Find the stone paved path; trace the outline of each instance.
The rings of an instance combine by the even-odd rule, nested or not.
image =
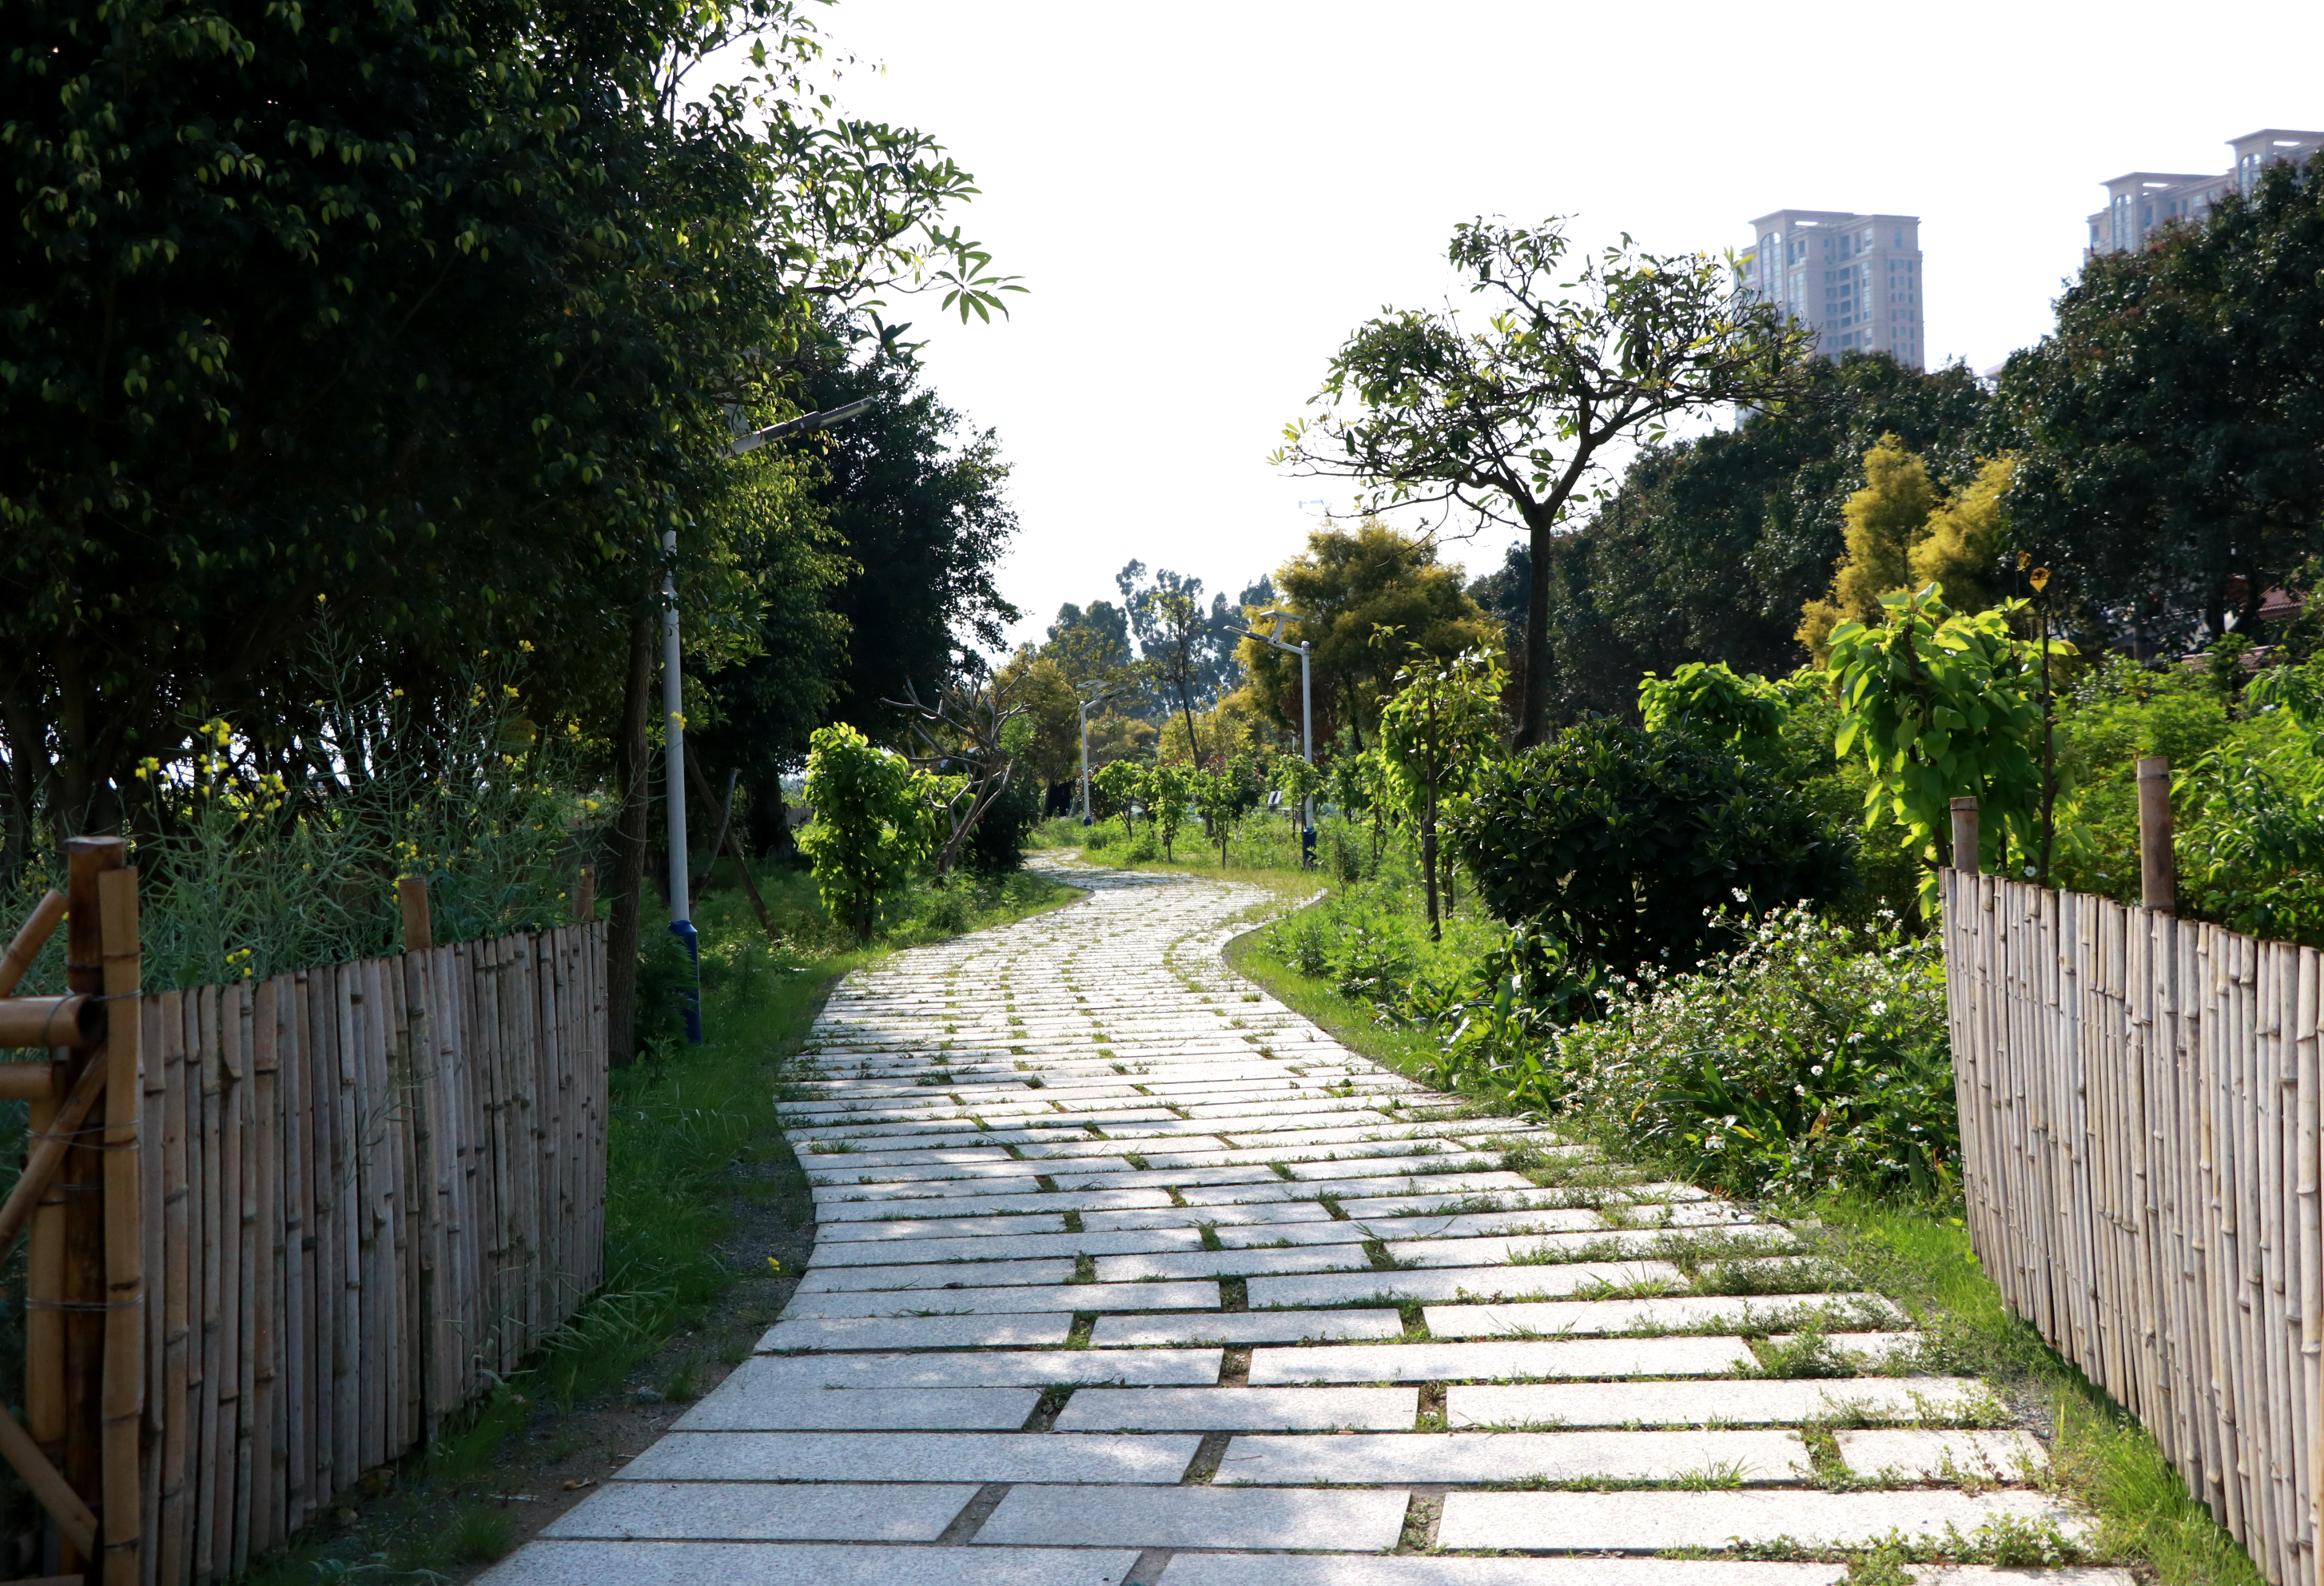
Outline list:
[[[825,1077],[781,1110],[813,1183],[820,1228],[809,1274],[757,1353],[597,1493],[484,1578],[504,1586],[1825,1586],[1846,1573],[1837,1563],[1655,1559],[1655,1552],[1791,1541],[1802,1551],[2017,1522],[2084,1526],[2031,1483],[2043,1448],[2001,1420],[1982,1385],[1920,1368],[1915,1337],[1888,1303],[1795,1249],[1793,1233],[1691,1190],[1600,1164],[1546,1132],[1480,1119],[1355,1054],[1226,969],[1218,954],[1262,895],[1227,884],[1083,870],[1090,899],[1016,924],[897,956],[836,990],[814,1035]],[[2127,1574],[2086,1570],[2044,1580],[2126,1586]]]

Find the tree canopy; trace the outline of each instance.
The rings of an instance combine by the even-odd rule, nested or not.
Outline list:
[[[1722,264],[1704,255],[1662,256],[1637,249],[1628,238],[1572,267],[1562,220],[1523,228],[1481,219],[1456,227],[1447,257],[1491,307],[1480,328],[1464,323],[1454,311],[1395,311],[1360,326],[1332,359],[1311,417],[1293,422],[1275,459],[1306,472],[1360,480],[1369,510],[1393,505],[1439,505],[1524,530],[1529,554],[1526,609],[1520,635],[1518,742],[1540,743],[1550,720],[1547,655],[1551,545],[1571,507],[1587,500],[1600,453],[1619,439],[1659,441],[1672,418],[1717,403],[1777,403],[1799,384],[1810,338],[1767,306],[1738,299]]]
[[[1441,564],[1435,543],[1368,518],[1351,529],[1327,526],[1310,533],[1305,550],[1276,570],[1271,581],[1284,608],[1294,614],[1281,630],[1286,643],[1309,645],[1315,741],[1326,745],[1350,728],[1357,747],[1378,733],[1381,703],[1397,672],[1415,656],[1445,662],[1471,650],[1498,648],[1496,626],[1463,589],[1459,570]],[[1256,700],[1270,722],[1287,733],[1297,733],[1301,719],[1299,658],[1252,639],[1242,639],[1238,655]]]
[[[2171,227],[2142,250],[2094,255],[2059,301],[2056,331],[2009,359],[1998,381],[1992,449],[2021,450],[2024,461],[2006,499],[2015,544],[2053,570],[2083,635],[2126,643],[2143,654],[2235,625],[2248,632],[2267,589],[2282,583],[2324,536],[2324,155],[2301,167],[2281,162],[2264,172],[2249,195],[2227,194],[2202,224]]]

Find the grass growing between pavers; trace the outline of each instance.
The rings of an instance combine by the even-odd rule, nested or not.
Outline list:
[[[704,1044],[653,1039],[638,1062],[612,1075],[609,1094],[605,1285],[517,1372],[447,1424],[431,1448],[372,1473],[279,1553],[252,1566],[246,1586],[309,1586],[316,1581],[359,1580],[392,1586],[463,1579],[504,1555],[569,1498],[524,1491],[586,1449],[632,1452],[649,1435],[592,1422],[604,1404],[683,1405],[748,1355],[751,1339],[774,1321],[812,1243],[813,1207],[806,1176],[779,1127],[775,1104],[789,1081],[811,1071],[798,1061],[816,1018],[836,980],[899,950],[1045,912],[1083,895],[1038,874],[958,889],[957,897],[930,904],[918,889],[901,904],[893,934],[864,951],[829,929],[805,875],[779,869],[757,879],[784,940],[771,942],[740,891],[706,891],[695,911],[702,940]],[[765,1270],[756,1251],[736,1255],[734,1238],[769,1225],[788,1231],[792,1258]],[[726,1302],[743,1285],[767,1292],[737,1310]],[[704,1325],[722,1305],[736,1313]]]
[[[1854,1586],[1904,1586],[1904,1564],[1941,1557],[1998,1563],[2052,1564],[2076,1556],[2144,1564],[2163,1586],[2260,1586],[2264,1578],[2244,1550],[2189,1491],[2150,1433],[2012,1314],[1971,1252],[1957,1200],[1910,1203],[1846,1195],[1780,1210],[1816,1225],[1806,1231],[1818,1251],[1854,1275],[1857,1285],[1905,1303],[1928,1341],[1909,1356],[1868,1364],[1874,1372],[1949,1370],[1979,1376],[2052,1438],[2051,1466],[2042,1485],[2089,1505],[2098,1521],[2095,1536],[2078,1549],[2042,1527],[2004,1527],[2004,1534],[1953,1540],[1963,1551],[1948,1554],[1896,1543],[1859,1552],[1850,1562]],[[1383,1024],[1373,1008],[1342,995],[1328,981],[1297,972],[1253,932],[1227,945],[1228,964],[1351,1049],[1406,1077],[1440,1084],[1439,1048],[1427,1032]],[[1639,1172],[1676,1180],[1684,1176],[1603,1122],[1560,1118],[1559,1131],[1598,1148],[1609,1161],[1579,1164],[1517,1147],[1507,1164],[1545,1187],[1569,1192],[1610,1192]],[[1787,1376],[1838,1375],[1846,1362],[1821,1334],[1803,1331],[1782,1346],[1759,1345],[1762,1373]],[[1496,1098],[1481,1091],[1460,1094],[1457,1113],[1483,1117],[1501,1111]],[[1696,1292],[1748,1292],[1748,1276],[1731,1271]],[[1755,1557],[1806,1556],[1775,1544],[1748,1553]]]

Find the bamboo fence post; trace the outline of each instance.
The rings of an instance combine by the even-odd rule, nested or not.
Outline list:
[[[332,1103],[333,1156],[328,1191],[335,1227],[332,1256],[335,1298],[332,1377],[335,1490],[351,1486],[363,1471],[359,1359],[364,1344],[360,1322],[363,1284],[357,1239],[357,1162],[360,1151],[356,1110],[355,969],[351,965],[336,968],[331,975],[335,1033]]]
[[[109,1134],[114,1118],[109,1104],[101,1125],[84,1120],[73,1132],[56,1182],[62,1207],[59,1284],[49,1304],[60,1308],[61,1351],[57,1365],[61,1385],[60,1467],[66,1480],[92,1509],[101,1511],[105,1499],[102,1442],[103,1384],[107,1356],[109,1275],[104,1221],[107,1154],[90,1136]],[[104,991],[102,873],[120,867],[125,845],[118,839],[78,838],[68,839],[67,991],[99,997]],[[99,1067],[109,1089],[113,1069],[109,1053],[57,1049],[69,1084],[92,1064]],[[101,1571],[101,1560],[68,1544],[60,1548],[60,1568],[65,1572]]]
[[[2147,756],[2136,761],[2141,844],[2142,906],[2164,914],[2175,914],[2175,861],[2169,764],[2167,756]]]
[[[248,981],[230,987],[221,1001],[221,1053],[230,1082],[226,1092],[222,1135],[230,1132],[222,1165],[231,1210],[222,1221],[225,1257],[231,1269],[226,1299],[233,1319],[227,1329],[229,1377],[220,1392],[234,1395],[229,1442],[224,1452],[233,1485],[220,1524],[231,1540],[232,1568],[240,1574],[248,1565],[253,1406],[255,1395],[252,1333],[255,1310],[253,1277],[254,1179],[253,1155],[251,1015]]]
[[[575,923],[585,924],[595,922],[596,915],[595,887],[595,878],[593,866],[581,866],[578,871],[572,898],[572,916]]]
[[[165,1130],[167,1076],[163,1054],[169,1048],[164,1006],[160,997],[142,996],[136,1003],[141,1023],[142,1108],[140,1145],[141,1233],[145,1298],[143,1312],[144,1347],[144,1403],[140,1420],[141,1467],[139,1579],[142,1586],[155,1586],[158,1581],[167,1328],[163,1294],[168,1271],[165,1200],[167,1186]]]
[[[277,1081],[281,1088],[283,1210],[284,1365],[282,1388],[285,1463],[283,1529],[293,1533],[308,1522],[311,1492],[312,1445],[310,1346],[314,1320],[305,1246],[312,1200],[308,1168],[309,1141],[307,1092],[311,1053],[308,1040],[309,1027],[304,973],[281,976],[286,1038]]]
[[[136,870],[119,867],[126,845],[110,839],[113,867],[98,877],[102,988],[114,1008],[102,1060],[106,1067],[106,1122],[103,1166],[106,1292],[100,1409],[103,1575],[106,1586],[138,1586],[144,1498],[140,1456],[145,1381],[144,1250],[141,1126],[145,1105],[142,1058],[143,1020],[139,1006],[143,971]]]
[[[1951,848],[1954,867],[1969,875],[1978,874],[1980,851],[1978,800],[1973,796],[1960,796],[1950,799]]]
[[[273,1545],[278,1536],[277,1397],[282,1228],[279,1193],[281,1057],[279,983],[270,978],[253,990],[252,1100],[255,1134],[253,1155],[254,1208],[245,1220],[253,1233],[254,1309],[251,1453],[250,1550],[257,1554]]]

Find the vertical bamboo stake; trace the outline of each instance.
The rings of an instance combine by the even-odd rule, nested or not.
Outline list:
[[[144,1405],[140,1419],[140,1586],[157,1586],[160,1546],[166,1336],[163,1294],[167,1281],[165,1228],[165,1145],[166,1079],[163,1054],[168,1049],[162,1003],[158,997],[141,996],[135,1004],[141,1022],[141,1099],[140,1143],[141,1257],[145,1292],[143,1317]]]
[[[336,1308],[333,1358],[334,1470],[337,1488],[343,1489],[354,1484],[363,1470],[360,1375],[362,1280],[357,1210],[357,1176],[361,1143],[358,1136],[355,978],[354,966],[341,966],[333,971],[335,1064],[332,1125],[335,1153],[329,1186],[335,1230],[333,1258]]]
[[[201,987],[196,994],[198,1025],[198,1070],[202,1128],[198,1145],[199,1245],[201,1305],[199,1413],[192,1453],[197,1495],[193,1521],[195,1577],[199,1581],[224,1574],[230,1566],[230,1549],[221,1557],[217,1543],[220,1387],[225,1375],[221,1219],[223,1204],[222,1136],[223,1071],[218,1052],[218,987]]]
[[[283,987],[272,978],[255,988],[253,995],[252,1111],[254,1203],[244,1220],[253,1232],[254,1353],[251,1454],[250,1550],[260,1554],[277,1540],[280,1483],[276,1466],[282,1224],[279,1197],[281,1017],[278,997]]]
[[[234,1484],[230,1509],[234,1568],[237,1573],[246,1571],[249,1558],[255,1368],[254,1331],[255,1328],[254,1237],[255,1201],[253,1023],[249,981],[228,988],[233,1016],[230,1027],[222,1015],[222,1051],[230,1056],[227,1120],[235,1131],[226,1163],[235,1209],[226,1229],[233,1268],[231,1301],[235,1320],[229,1334],[235,1396],[231,1472]]]
[[[2141,839],[2142,906],[2161,914],[2175,914],[2175,861],[2169,764],[2166,756],[2147,756],[2136,761]]]
[[[139,1438],[144,1405],[145,1329],[141,1126],[144,1104],[139,999],[143,974],[136,870],[118,867],[125,846],[115,839],[110,849],[115,867],[98,877],[103,988],[113,1010],[102,1061],[106,1064],[104,1220],[106,1289],[100,1414],[103,1576],[106,1586],[136,1586],[141,1571],[143,1496]]]
[[[404,951],[408,954],[426,951],[433,947],[432,915],[428,888],[424,878],[408,876],[398,879],[397,887],[402,923]]]
[[[1975,796],[1960,796],[1950,800],[1951,842],[1954,867],[1968,875],[1977,875],[1980,869],[1979,802]]]
[[[63,1412],[60,1468],[68,1484],[94,1510],[105,1504],[105,1463],[102,1452],[103,1387],[108,1356],[109,1261],[104,1219],[107,1152],[91,1147],[93,1135],[111,1131],[116,1099],[110,1093],[114,1070],[109,1053],[67,1053],[64,1065],[69,1084],[91,1063],[103,1065],[108,1081],[103,1124],[85,1118],[57,1176],[63,1206],[61,1281],[57,1302],[63,1306],[61,1372]],[[121,866],[124,846],[120,839],[75,838],[68,842],[67,987],[69,991],[101,996],[105,980],[101,876]],[[60,1539],[59,1555],[64,1572],[102,1571],[100,1559],[83,1559],[76,1547]],[[110,1532],[100,1531],[100,1553]]]
[[[308,1521],[312,1459],[309,1361],[314,1322],[305,1249],[311,1198],[307,1164],[309,1148],[308,1072],[311,1059],[304,974],[282,976],[281,1000],[285,1009],[284,1041],[278,1076],[282,1118],[283,1371],[284,1532],[295,1532]]]
[[[596,916],[594,867],[583,866],[579,869],[572,898],[572,913],[575,923],[585,923],[594,922]]]
[[[164,1586],[180,1586],[189,1574],[188,1525],[189,1428],[197,1423],[189,1414],[189,1351],[193,1314],[188,1133],[189,1118],[186,1029],[189,1009],[182,992],[170,991],[159,997],[162,1038],[161,1060],[163,1079],[162,1143],[163,1349],[159,1396],[162,1410],[158,1577]],[[198,1129],[200,1105],[195,1097],[189,1117]]]

